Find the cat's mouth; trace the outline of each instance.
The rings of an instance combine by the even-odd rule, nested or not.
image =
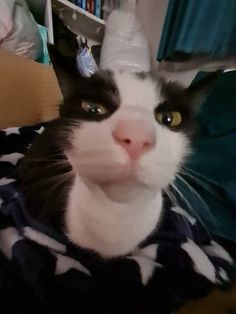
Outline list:
[[[87,168],[80,167],[79,171],[79,175],[84,178],[85,178],[93,183],[101,185],[118,185],[120,186],[124,184],[124,185],[128,182],[137,182],[137,178],[138,166],[136,163],[131,162],[127,162],[123,164],[116,163],[112,164],[107,164],[106,166],[98,165],[92,165],[91,164],[89,168],[85,167]]]
[[[98,185],[108,198],[115,202],[124,203],[128,202],[139,196],[142,191],[148,189],[148,186],[142,181],[138,175],[138,164],[130,162],[121,167],[122,166],[116,167],[106,167],[102,169],[98,167],[96,171],[92,172],[91,168],[84,173],[80,173],[85,180],[91,183]]]
[[[113,201],[120,203],[126,203],[133,200],[133,199],[137,198],[144,189],[146,190],[146,187],[141,183],[134,179],[126,179],[124,180],[116,181],[105,183],[100,185],[102,190],[106,195],[107,197]]]

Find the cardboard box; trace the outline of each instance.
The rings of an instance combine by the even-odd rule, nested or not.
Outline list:
[[[17,55],[0,50],[0,129],[10,127],[28,125],[44,121],[48,121],[57,117],[58,115],[58,106],[62,100],[62,96],[60,90],[53,68],[50,66],[44,65]]]

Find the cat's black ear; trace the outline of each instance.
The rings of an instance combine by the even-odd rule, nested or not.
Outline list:
[[[192,101],[192,102],[195,106],[196,109],[198,109],[198,106],[202,104],[202,103],[209,93],[214,86],[215,83],[222,73],[223,73],[221,69],[206,75],[202,78],[192,84],[187,88],[186,89],[187,94],[191,97]]]
[[[77,69],[76,63],[76,59],[69,59],[64,57],[56,47],[55,45],[49,44],[47,46],[51,62],[55,72],[61,91],[64,98],[67,98],[73,94],[73,93],[76,89],[77,81],[80,75]]]

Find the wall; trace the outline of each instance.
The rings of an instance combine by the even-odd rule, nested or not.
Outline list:
[[[157,53],[161,36],[163,25],[167,9],[169,0],[138,0],[138,13],[146,36],[149,42],[151,53],[152,63],[153,67],[158,74],[159,71],[159,64],[156,60]],[[166,77],[167,79],[180,81],[179,82],[184,85],[189,85],[196,74],[199,70],[189,70],[191,71],[175,72],[161,72],[161,75]]]
[[[26,0],[30,9],[30,10],[34,16],[34,17],[39,24],[44,25],[45,13],[46,4],[46,0]]]
[[[161,36],[162,29],[167,8],[168,0],[138,0],[138,13],[140,17],[144,31],[149,42],[151,50],[151,54],[153,65],[158,68],[158,63],[156,60],[157,53]]]

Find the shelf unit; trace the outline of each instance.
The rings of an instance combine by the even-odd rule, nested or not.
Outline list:
[[[48,31],[48,39],[49,43],[54,44],[53,28],[52,13],[52,9],[51,0],[26,0],[30,10],[34,17],[37,23],[46,27]]]
[[[60,11],[63,16],[63,20],[65,25],[69,27],[74,33],[87,37],[90,44],[96,44],[101,43],[104,35],[105,21],[88,12],[72,3],[66,0],[51,0],[52,4],[52,8],[55,12],[60,13]],[[73,18],[73,16],[76,17],[77,18]]]

